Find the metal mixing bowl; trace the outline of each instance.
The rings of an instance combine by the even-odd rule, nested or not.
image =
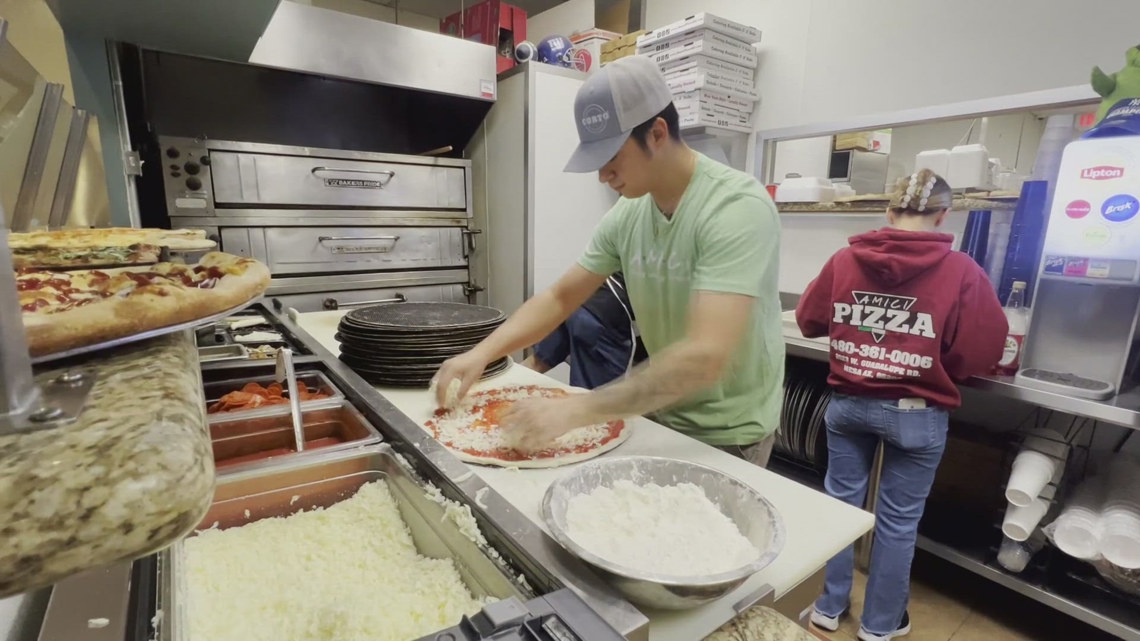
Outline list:
[[[724,596],[774,560],[783,548],[785,536],[784,524],[774,506],[756,491],[735,478],[706,466],[667,458],[636,456],[598,459],[581,465],[572,473],[556,481],[548,488],[542,503],[542,513],[551,533],[562,546],[592,567],[634,604],[653,608],[677,610],[695,607]],[[654,483],[664,486],[691,483],[703,489],[707,497],[736,524],[743,535],[762,553],[758,559],[731,571],[705,576],[682,577],[642,572],[600,557],[579,545],[567,533],[566,513],[569,500],[575,496],[589,493],[599,487],[612,487],[618,480],[627,480],[640,485]],[[685,514],[677,514],[676,518],[686,518]]]

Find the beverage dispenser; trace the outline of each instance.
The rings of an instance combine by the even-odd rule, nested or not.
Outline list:
[[[1128,388],[1140,307],[1140,134],[1114,137],[1087,138],[1069,143],[1064,150],[1047,228],[1021,371],[1016,376],[1017,382],[1029,387],[1090,399],[1105,399]]]

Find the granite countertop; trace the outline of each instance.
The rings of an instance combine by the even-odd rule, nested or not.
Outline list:
[[[882,200],[873,200],[868,197],[862,197],[857,200],[848,200],[829,203],[806,203],[786,202],[776,203],[779,213],[853,213],[884,214],[890,197],[884,196]],[[965,212],[978,210],[987,211],[1011,211],[1016,209],[1016,200],[994,200],[975,197],[955,197],[952,208],[953,212]]]
[[[196,345],[192,333],[182,332],[99,353],[69,364],[71,369],[94,371],[98,377],[78,420],[54,429],[0,437],[0,593],[0,597],[46,586],[74,573],[153,553],[189,532],[205,514],[212,499],[215,479]]]
[[[816,637],[790,619],[767,607],[761,606],[754,606],[727,623],[703,640],[706,641],[818,641]]]

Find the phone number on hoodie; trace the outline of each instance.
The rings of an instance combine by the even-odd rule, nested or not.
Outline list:
[[[933,367],[933,357],[920,355],[899,350],[890,350],[882,346],[862,344],[858,345],[850,341],[832,340],[831,345],[832,349],[840,353],[850,355],[856,355],[863,358],[886,360],[896,364],[925,369]]]

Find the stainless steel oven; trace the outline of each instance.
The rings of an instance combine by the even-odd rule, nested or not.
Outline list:
[[[470,230],[472,178],[469,160],[160,136],[164,196],[172,226],[205,229],[226,252],[258,259],[268,265],[274,278],[269,293],[301,311],[386,300],[467,300],[479,287],[470,280],[469,260],[478,230]]]

